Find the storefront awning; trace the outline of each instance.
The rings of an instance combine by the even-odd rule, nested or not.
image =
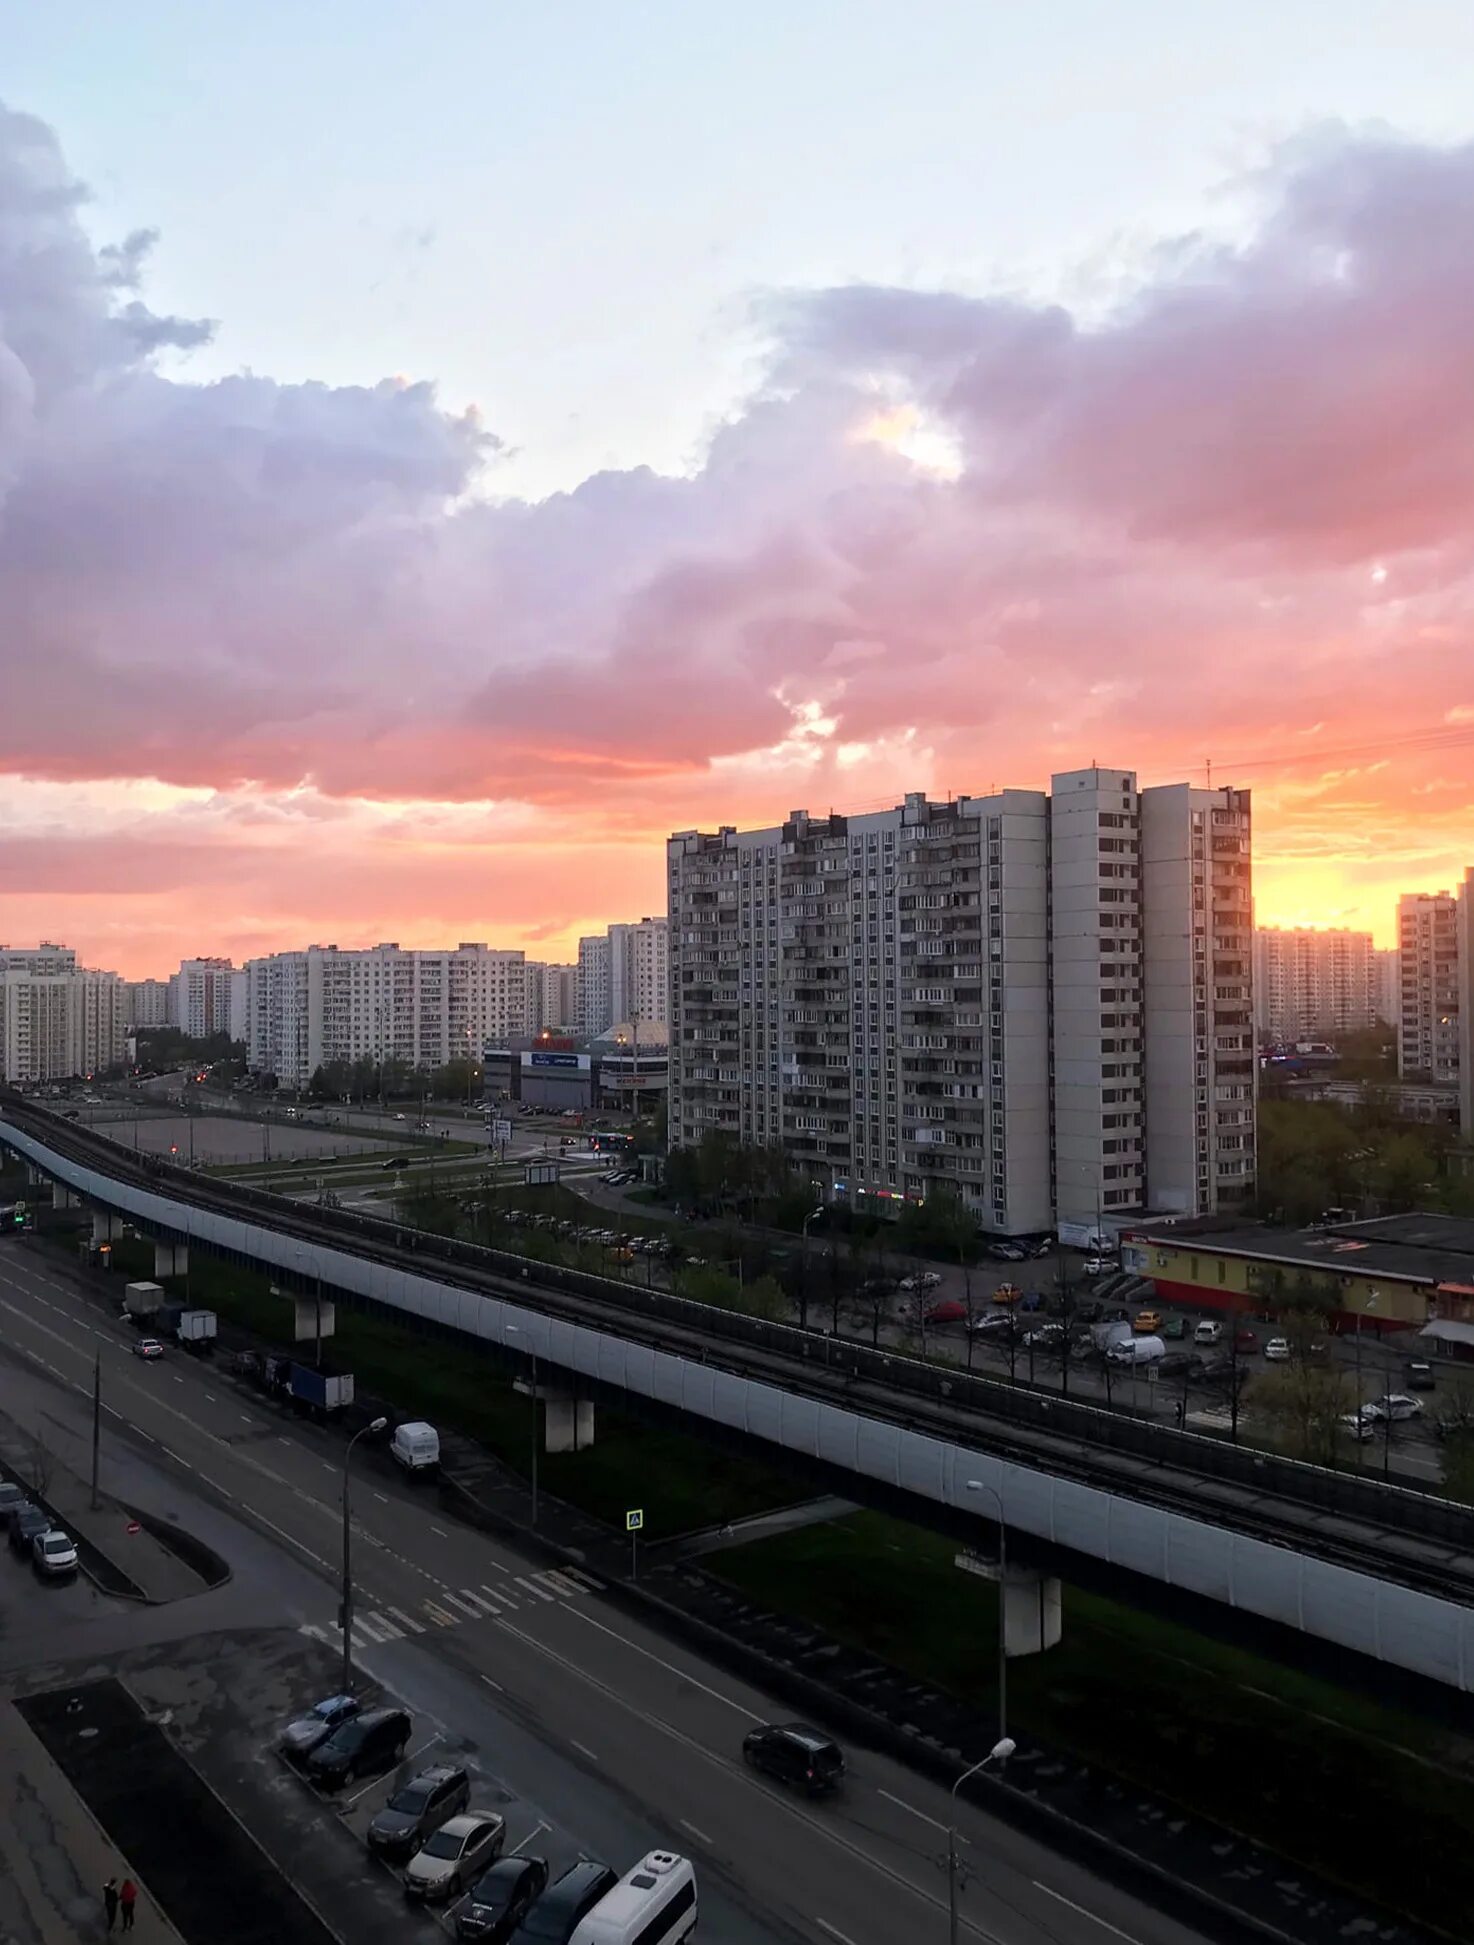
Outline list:
[[[1464,1322],[1449,1320],[1434,1320],[1419,1330],[1418,1336],[1432,1341],[1474,1346],[1474,1322]]]

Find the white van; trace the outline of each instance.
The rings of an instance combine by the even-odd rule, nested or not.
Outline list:
[[[405,1469],[413,1473],[434,1469],[440,1463],[440,1443],[437,1430],[427,1422],[413,1421],[396,1426],[390,1445],[391,1456]]]
[[[1159,1336],[1146,1335],[1126,1338],[1110,1345],[1105,1353],[1107,1360],[1113,1364],[1135,1367],[1156,1363],[1166,1356],[1166,1342]]]
[[[671,1853],[653,1850],[583,1917],[568,1943],[573,1945],[654,1945],[672,1945],[694,1934],[698,1914],[696,1877],[691,1861]]]

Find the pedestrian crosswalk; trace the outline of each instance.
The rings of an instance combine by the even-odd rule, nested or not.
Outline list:
[[[539,1603],[566,1600],[602,1590],[605,1583],[575,1567],[512,1575],[494,1586],[485,1583],[453,1590],[443,1587],[436,1598],[423,1598],[415,1614],[385,1603],[380,1607],[355,1611],[349,1636],[356,1649],[414,1637],[479,1620],[493,1619],[527,1608],[535,1612]],[[309,1637],[338,1646],[342,1640],[339,1627],[306,1622],[300,1631]]]

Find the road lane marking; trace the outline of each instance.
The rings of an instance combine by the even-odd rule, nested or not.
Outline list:
[[[418,1634],[426,1632],[424,1625],[394,1606],[386,1603],[385,1612],[392,1616],[406,1628],[414,1633]]]
[[[445,1601],[465,1614],[475,1619],[484,1618],[488,1611],[484,1604],[480,1606],[473,1606],[470,1602],[447,1590],[444,1595]]]
[[[444,1538],[449,1537],[444,1530],[432,1524],[430,1530],[439,1537]]]
[[[566,1611],[643,1657],[654,1662],[679,1680],[722,1702],[754,1723],[762,1723],[770,1718],[754,1712],[741,1703],[707,1685],[691,1674],[595,1619],[583,1608],[569,1606]]]
[[[554,1600],[554,1595],[531,1579],[519,1575],[514,1577],[519,1584],[545,1601],[550,1601]]]
[[[486,1685],[498,1693],[506,1693],[502,1685],[483,1673],[479,1675],[479,1679]],[[547,1826],[538,1826],[541,1828]]]
[[[1132,1934],[1128,1933],[1040,1881],[1032,1880],[1034,1888],[1044,1893],[1078,1914],[1087,1918],[1097,1926],[1132,1945],[1139,1945],[1139,1941]]]
[[[570,1566],[559,1571],[581,1585],[589,1591],[603,1592],[606,1584],[592,1575]]]
[[[576,1583],[571,1581],[556,1570],[546,1570],[537,1576],[539,1580],[551,1584],[560,1594],[575,1596],[586,1591]]]
[[[877,1787],[877,1794],[901,1808],[938,1831],[948,1832],[949,1826],[917,1808],[913,1805],[883,1788]],[[959,1831],[956,1835],[956,1841],[960,1843],[971,1843],[969,1839]]]
[[[570,1745],[596,1764],[600,1760],[587,1746],[576,1740],[570,1738]]]
[[[551,1825],[544,1820],[540,1820],[511,1850],[511,1854],[519,1854],[524,1846],[532,1841],[541,1833],[551,1829]],[[489,1682],[489,1678],[483,1676],[482,1679]],[[493,1687],[498,1685],[491,1683]]]
[[[494,1603],[499,1612],[502,1607],[515,1612],[517,1605],[516,1601],[503,1593],[492,1590],[486,1583],[479,1583],[482,1595]]]
[[[382,1503],[389,1504],[388,1496],[375,1491],[373,1496]]]
[[[439,1627],[452,1627],[458,1625],[458,1618],[432,1602],[426,1601],[422,1603],[424,1610]]]
[[[680,1817],[677,1821],[701,1843],[709,1846],[712,1840],[696,1826],[684,1817]]]
[[[209,1402],[218,1402],[214,1394],[206,1392],[204,1395]]]
[[[815,1917],[814,1922],[833,1938],[840,1941],[840,1945],[854,1945],[854,1941],[836,1927],[821,1917]]]

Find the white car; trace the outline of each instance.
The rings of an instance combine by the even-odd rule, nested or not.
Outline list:
[[[406,1895],[436,1902],[459,1893],[496,1859],[501,1850],[505,1832],[505,1819],[497,1813],[467,1813],[452,1817],[429,1837],[407,1866],[402,1879]]]
[[[1421,1401],[1407,1394],[1389,1394],[1373,1400],[1362,1407],[1363,1412],[1378,1422],[1390,1418],[1394,1423],[1421,1416],[1424,1410]]]
[[[61,1529],[51,1529],[35,1536],[32,1543],[33,1562],[39,1572],[50,1577],[59,1577],[76,1571],[79,1563],[77,1550],[70,1537]]]
[[[1086,1256],[1082,1265],[1082,1273],[1087,1276],[1097,1276],[1103,1274],[1109,1266],[1107,1259],[1097,1254]]]
[[[1193,1343],[1201,1345],[1215,1345],[1221,1342],[1223,1337],[1223,1324],[1210,1320],[1203,1320],[1196,1325],[1193,1335]]]
[[[1291,1355],[1289,1340],[1281,1336],[1270,1338],[1265,1344],[1263,1354],[1267,1361],[1288,1361]]]
[[[161,1341],[153,1337],[145,1337],[139,1339],[130,1347],[134,1355],[146,1360],[161,1359],[165,1354],[165,1347]]]
[[[1358,1413],[1346,1414],[1341,1417],[1341,1423],[1350,1438],[1363,1442],[1377,1436],[1379,1427],[1379,1418],[1372,1414],[1370,1406],[1363,1406]]]

